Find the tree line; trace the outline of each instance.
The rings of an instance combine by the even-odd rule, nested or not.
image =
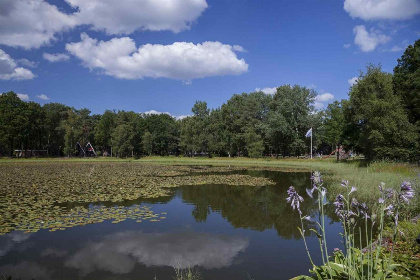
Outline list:
[[[45,150],[48,156],[78,156],[77,142],[83,147],[90,141],[99,155],[110,154],[119,157],[139,157],[145,155],[184,155],[188,156],[203,155],[261,157],[265,155],[294,156],[309,154],[309,139],[304,136],[309,128],[313,127],[314,153],[330,154],[338,145],[363,155],[369,159],[389,159],[419,161],[420,139],[420,39],[409,45],[393,70],[393,74],[382,71],[381,66],[368,65],[348,92],[348,99],[333,102],[324,110],[315,110],[314,105],[317,94],[314,90],[297,85],[285,85],[278,87],[273,95],[257,92],[235,94],[219,108],[209,109],[205,101],[197,101],[192,109],[192,116],[179,120],[166,114],[150,115],[128,111],[106,110],[102,115],[92,114],[89,109],[77,109],[58,103],[49,103],[42,106],[34,102],[24,102],[13,92],[0,94],[0,155],[12,156],[15,150]]]

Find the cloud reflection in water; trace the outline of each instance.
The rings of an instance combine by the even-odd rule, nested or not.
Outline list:
[[[88,244],[66,260],[65,265],[69,267],[80,269],[82,274],[87,274],[96,270],[103,270],[121,274],[130,272],[134,267],[137,262],[147,266],[167,266],[185,268],[197,266],[201,266],[209,269],[230,266],[238,253],[245,250],[249,244],[248,239],[243,237],[210,234],[206,233],[186,232],[164,233],[145,233],[138,231],[128,231],[106,236],[103,241]]]

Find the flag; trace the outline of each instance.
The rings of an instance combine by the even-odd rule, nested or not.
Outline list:
[[[312,135],[312,128],[310,128],[306,134],[305,136],[307,137],[311,137]]]

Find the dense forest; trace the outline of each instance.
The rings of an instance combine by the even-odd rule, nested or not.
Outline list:
[[[107,110],[101,115],[91,114],[89,109],[75,109],[59,103],[41,104],[21,101],[14,92],[3,93],[0,97],[0,156],[16,156],[15,150],[43,150],[47,156],[80,156],[77,143],[82,147],[91,142],[98,155],[111,155],[119,157],[139,157],[145,155],[172,155],[239,156],[260,157],[268,155],[283,156],[296,156],[309,154],[309,139],[304,136],[309,128],[313,128],[314,153],[328,154],[338,146],[362,154],[369,159],[392,159],[419,162],[420,155],[420,39],[413,44],[409,45],[395,67],[393,74],[382,71],[381,66],[368,65],[348,92],[348,99],[333,102],[324,110],[315,110],[313,105],[317,94],[314,90],[299,86],[285,85],[278,87],[275,94],[269,95],[262,92],[235,94],[219,108],[209,109],[206,102],[197,101],[191,110],[194,115],[178,120],[166,114],[150,115],[133,112]]]

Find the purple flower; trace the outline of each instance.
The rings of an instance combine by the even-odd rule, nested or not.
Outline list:
[[[342,213],[344,209],[344,198],[340,193],[339,196],[338,194],[334,203],[333,203],[336,209],[335,208],[335,212],[338,216],[343,217],[343,213]]]
[[[313,197],[313,193],[315,189],[316,188],[311,188],[313,189],[306,189],[306,191],[309,197],[310,196],[312,199]]]
[[[391,198],[394,196],[394,190],[390,188],[389,188],[387,189],[386,189],[384,193],[386,197],[390,199]]]
[[[385,185],[384,181],[383,183],[382,181],[379,186],[379,189],[381,193],[383,192]]]
[[[359,206],[359,204],[356,198],[353,198],[351,204],[352,207],[357,209]]]
[[[312,176],[311,178],[316,186],[317,185],[318,185],[322,183],[323,182],[321,174],[319,171],[315,171]]]
[[[383,198],[379,198],[378,200],[379,204],[383,204],[384,203],[384,199]]]
[[[361,214],[365,216],[365,218],[370,218],[367,212],[368,210],[368,208],[366,204],[365,203],[361,203],[360,205],[359,203],[359,209]]]
[[[387,211],[387,215],[390,216],[394,214],[394,206],[391,204],[385,208],[385,211]]]
[[[351,193],[356,191],[358,189],[356,187],[352,186],[350,191],[349,194],[350,196]]]
[[[413,190],[410,182],[406,181],[404,181],[401,186],[401,191],[399,195],[400,199],[404,201],[405,203],[409,203],[409,202],[414,196],[414,190]]]
[[[341,185],[342,187],[346,187],[347,189],[348,185],[348,182],[349,184],[348,180],[342,180]]]
[[[300,201],[301,203],[304,199],[298,194],[293,186],[290,186],[287,192],[289,196],[287,199],[286,199],[288,203],[290,203],[293,209],[297,209],[301,215],[300,206]]]

